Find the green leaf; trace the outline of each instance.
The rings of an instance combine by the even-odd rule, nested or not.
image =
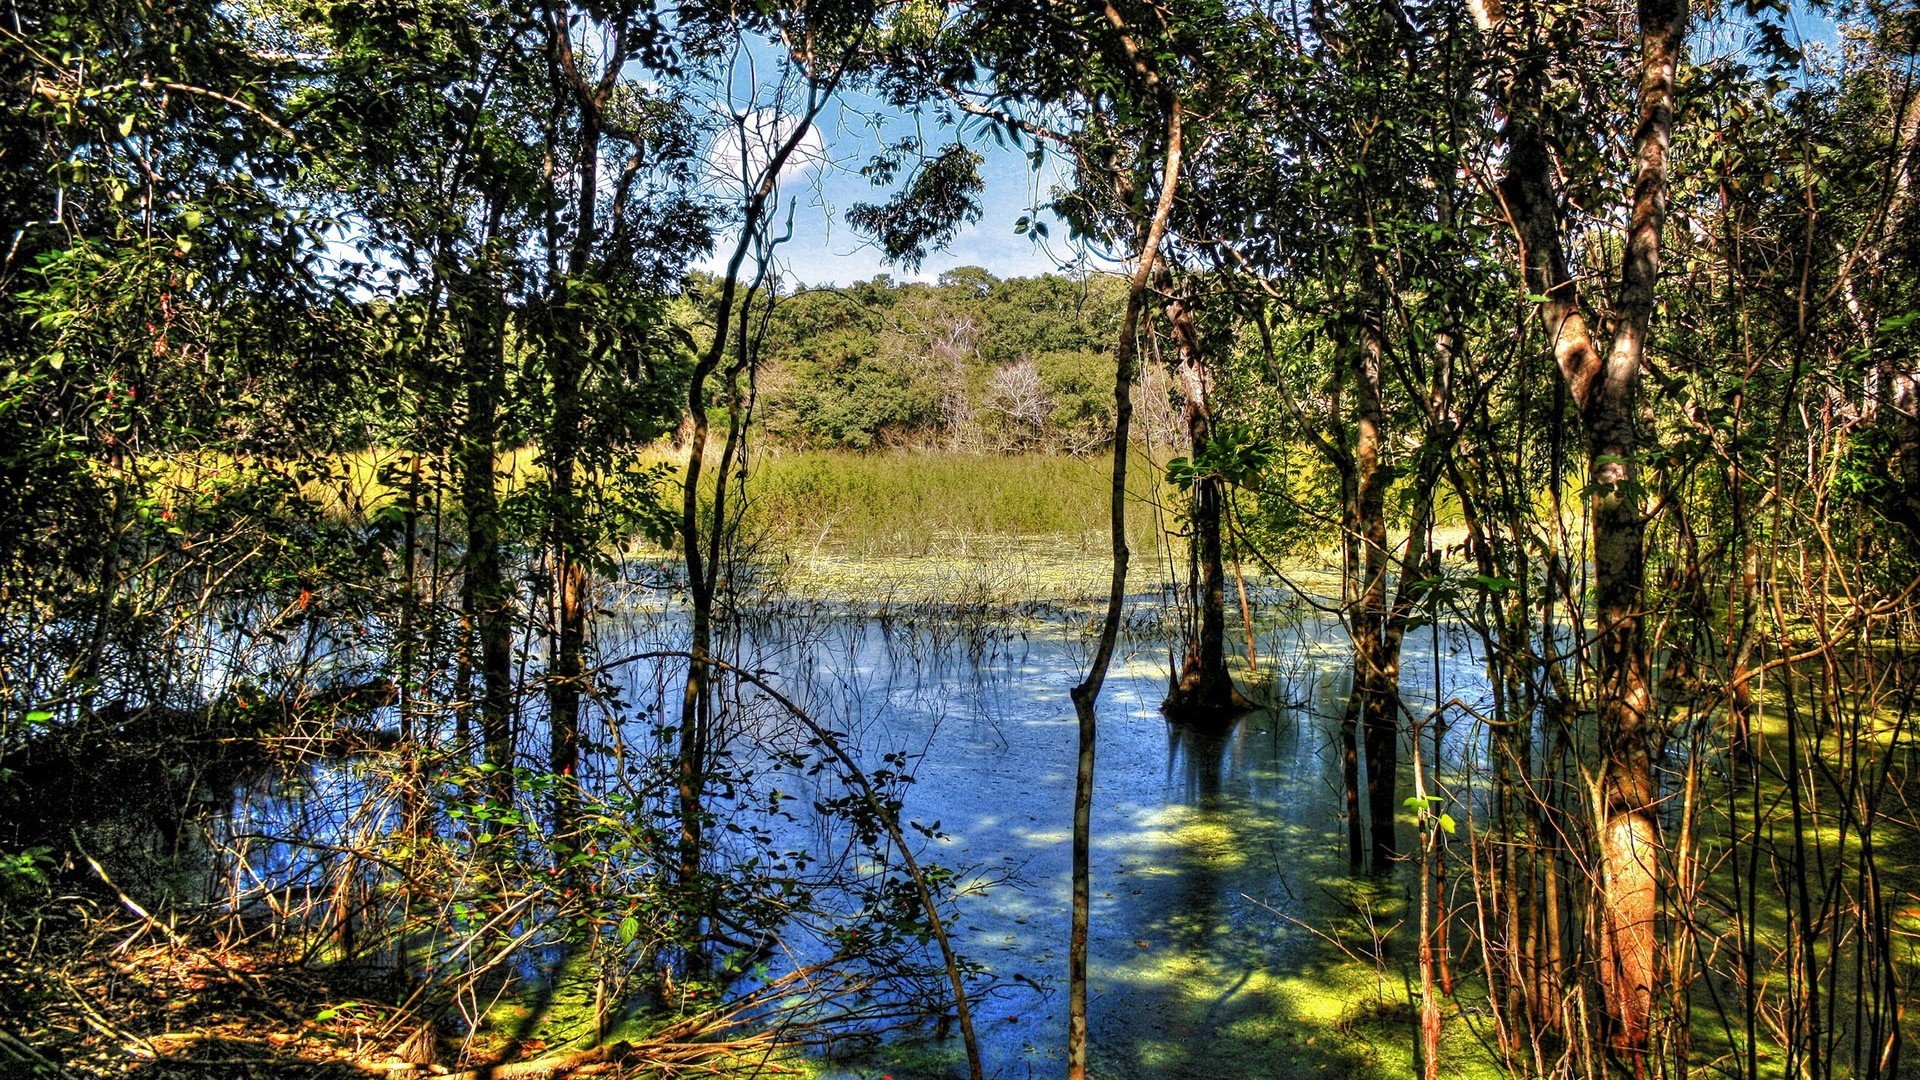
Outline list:
[[[629,944],[637,937],[640,927],[639,920],[634,915],[628,915],[619,923],[618,932],[622,944]]]
[[[129,137],[134,127],[135,119],[134,115],[126,115],[120,121],[118,127],[118,132],[122,138]]]
[[[1449,814],[1444,812],[1438,815],[1438,823],[1440,828],[1450,836],[1455,835],[1456,831],[1456,820]]]

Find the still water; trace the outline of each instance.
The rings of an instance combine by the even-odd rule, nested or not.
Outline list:
[[[1169,664],[1163,635],[1130,634],[1103,692],[1097,756],[1090,956],[1090,1035],[1096,1072],[1111,1076],[1400,1075],[1409,1067],[1399,1046],[1369,1043],[1367,1029],[1400,1026],[1406,960],[1375,941],[1403,916],[1406,887],[1392,882],[1357,890],[1346,873],[1338,736],[1348,658],[1343,630],[1324,616],[1296,614],[1260,634],[1260,667],[1247,683],[1268,706],[1212,733],[1168,723],[1160,712]],[[930,619],[816,618],[761,620],[730,643],[743,666],[776,673],[779,686],[813,715],[831,718],[863,763],[904,752],[917,779],[905,789],[905,816],[942,831],[921,856],[998,884],[961,899],[955,943],[997,980],[975,1016],[990,1076],[1051,1077],[1064,1073],[1071,810],[1077,727],[1068,693],[1088,663],[1084,613],[967,630]],[[1421,716],[1432,706],[1437,655],[1442,699],[1479,697],[1482,667],[1463,634],[1422,632],[1408,641],[1404,676],[1408,709]],[[1443,737],[1439,790],[1477,768],[1485,730],[1461,724]],[[910,1075],[881,1055],[838,1076]],[[627,695],[638,701],[667,688],[637,677]]]
[[[1090,1022],[1095,1074],[1106,1077],[1403,1076],[1410,1066],[1410,933],[1385,941],[1404,919],[1411,875],[1360,885],[1346,875],[1338,732],[1348,658],[1343,630],[1324,614],[1264,597],[1258,668],[1237,672],[1262,707],[1220,732],[1170,725],[1159,711],[1170,666],[1158,597],[1138,596],[1101,702],[1094,826]],[[1092,608],[1069,605],[1008,616],[925,607],[886,611],[807,603],[739,619],[717,650],[733,664],[757,672],[837,733],[865,768],[904,754],[904,817],[938,831],[922,841],[918,857],[956,870],[966,884],[950,932],[959,951],[985,968],[989,988],[974,1005],[988,1076],[1053,1077],[1064,1073],[1070,834],[1076,726],[1068,694],[1087,666]],[[391,810],[359,796],[353,764],[321,761],[296,780],[268,779],[242,789],[222,842],[253,838],[229,885],[258,895],[313,872],[313,853],[334,837],[392,827]],[[791,809],[845,793],[832,774],[772,765],[768,752],[797,738],[792,723],[749,690],[738,690],[718,711],[722,750],[745,762],[764,759],[748,786],[714,792],[716,816],[775,830],[779,843],[819,848],[835,842],[809,814],[766,815],[766,794],[778,789]],[[1481,662],[1464,633],[1422,631],[1408,639],[1403,677],[1409,717],[1424,717],[1434,700],[1482,697]],[[677,705],[685,667],[666,659],[609,668],[619,708],[597,711],[612,743],[645,748]],[[684,648],[684,623],[669,605],[639,590],[611,605],[594,643],[602,658]],[[961,1076],[959,1040],[927,1037],[824,1058],[827,1076]],[[1486,731],[1458,716],[1440,740],[1437,773],[1431,726],[1422,747],[1430,784],[1465,822],[1471,776],[1480,768]],[[545,757],[537,745],[521,750],[530,765]]]

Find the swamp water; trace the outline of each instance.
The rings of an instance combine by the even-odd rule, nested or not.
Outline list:
[[[1157,709],[1166,691],[1168,656],[1159,595],[1133,597],[1127,634],[1101,700],[1094,828],[1090,1016],[1093,1071],[1100,1077],[1408,1076],[1412,1067],[1413,949],[1406,868],[1394,881],[1359,886],[1346,874],[1337,731],[1348,656],[1343,630],[1326,616],[1258,589],[1262,621],[1258,675],[1237,672],[1265,707],[1211,734],[1169,724]],[[965,884],[949,931],[960,953],[984,967],[992,986],[973,1006],[989,1077],[1052,1077],[1064,1074],[1071,806],[1077,729],[1067,691],[1085,673],[1093,605],[1068,603],[1001,618],[929,605],[877,613],[865,605],[813,603],[741,621],[715,652],[770,682],[837,733],[865,769],[906,754],[903,817],[939,830],[920,843],[919,858],[956,870]],[[257,894],[310,873],[314,841],[352,831],[344,816],[368,816],[351,762],[320,761],[293,782],[266,779],[242,789],[224,832],[251,838],[245,869]],[[742,814],[799,846],[831,844],[803,807],[843,792],[832,776],[773,767],[757,773],[756,790],[715,795],[719,821]],[[1417,717],[1432,707],[1437,659],[1441,698],[1479,699],[1483,668],[1463,635],[1421,632],[1406,644],[1406,706]],[[911,1038],[829,1055],[813,1063],[825,1077],[964,1076],[960,1039]],[[684,648],[684,622],[654,594],[639,590],[611,604],[595,631],[603,658]],[[653,720],[676,707],[685,667],[672,660],[619,665],[611,676],[634,716],[610,735],[631,748],[658,737]],[[729,752],[749,757],[794,736],[772,709],[720,711]],[[1440,791],[1482,766],[1485,729],[1460,723],[1444,738]],[[1481,1058],[1470,1023],[1448,1020],[1456,1060]],[[769,818],[760,808],[773,788],[788,797],[789,818]]]
[[[1109,1077],[1400,1076],[1412,1071],[1408,1001],[1412,936],[1405,927],[1376,968],[1376,939],[1405,917],[1403,886],[1356,887],[1347,873],[1337,730],[1349,654],[1339,626],[1316,619],[1264,634],[1261,698],[1279,701],[1216,733],[1170,724],[1159,711],[1168,679],[1164,641],[1134,634],[1117,658],[1101,700],[1093,828],[1089,1017],[1094,1072]],[[906,792],[906,814],[946,833],[922,857],[1014,880],[961,899],[956,942],[1002,982],[974,1011],[989,1076],[1050,1078],[1064,1073],[1072,793],[1077,729],[1068,691],[1084,674],[1088,650],[1066,625],[1042,626],[978,647],[863,620],[797,650],[762,636],[768,667],[804,650],[808,695],[852,734],[864,761],[893,750],[913,754],[917,780]],[[1460,641],[1442,641],[1443,687],[1462,693],[1479,669]],[[1431,685],[1431,654],[1409,643],[1408,707],[1425,711],[1417,679]],[[1463,728],[1446,746],[1449,757],[1471,751]],[[907,1075],[896,1068],[841,1071],[844,1076]]]

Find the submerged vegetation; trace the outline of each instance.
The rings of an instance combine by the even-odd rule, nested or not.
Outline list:
[[[1920,633],[1920,17],[1910,4],[1546,0],[1092,3],[406,1],[8,0],[0,32],[0,828],[0,1076],[116,1076],[1284,1076],[1888,1080],[1910,1074],[1920,927],[1920,823],[1912,806]],[[801,283],[805,219],[837,204],[861,242],[838,286]],[[1060,265],[1022,276],[958,264],[915,281],[944,248],[982,232]],[[1024,215],[989,185],[1025,171]]]

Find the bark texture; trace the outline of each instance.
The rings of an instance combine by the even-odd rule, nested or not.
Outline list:
[[[1642,612],[1645,580],[1645,525],[1638,460],[1638,401],[1646,342],[1654,309],[1667,204],[1668,150],[1673,125],[1675,76],[1685,43],[1688,14],[1686,0],[1641,0],[1637,7],[1640,35],[1635,174],[1624,263],[1615,305],[1612,339],[1603,355],[1585,314],[1565,254],[1550,148],[1536,120],[1518,109],[1508,123],[1509,162],[1500,190],[1521,245],[1527,282],[1549,335],[1556,363],[1580,416],[1587,453],[1597,627],[1592,652],[1600,752],[1599,894],[1601,979],[1618,1049],[1638,1059],[1647,1048],[1657,962],[1655,924],[1659,907],[1659,841],[1656,818],[1657,788],[1652,766],[1650,665]],[[1497,6],[1475,11],[1484,26],[1504,17]],[[1529,81],[1515,80],[1515,101]]]
[[[1364,315],[1355,324],[1355,337],[1347,349],[1346,385],[1352,395],[1353,433],[1351,448],[1340,456],[1343,497],[1345,614],[1352,652],[1351,686],[1342,725],[1343,765],[1349,811],[1349,861],[1356,872],[1362,864],[1357,808],[1361,779],[1355,742],[1363,748],[1369,866],[1376,873],[1390,869],[1399,854],[1396,818],[1397,809],[1399,678],[1397,640],[1389,650],[1388,574],[1390,562],[1385,514],[1386,489],[1391,475],[1382,458],[1385,447],[1385,420],[1382,389],[1383,342],[1377,327]]]

